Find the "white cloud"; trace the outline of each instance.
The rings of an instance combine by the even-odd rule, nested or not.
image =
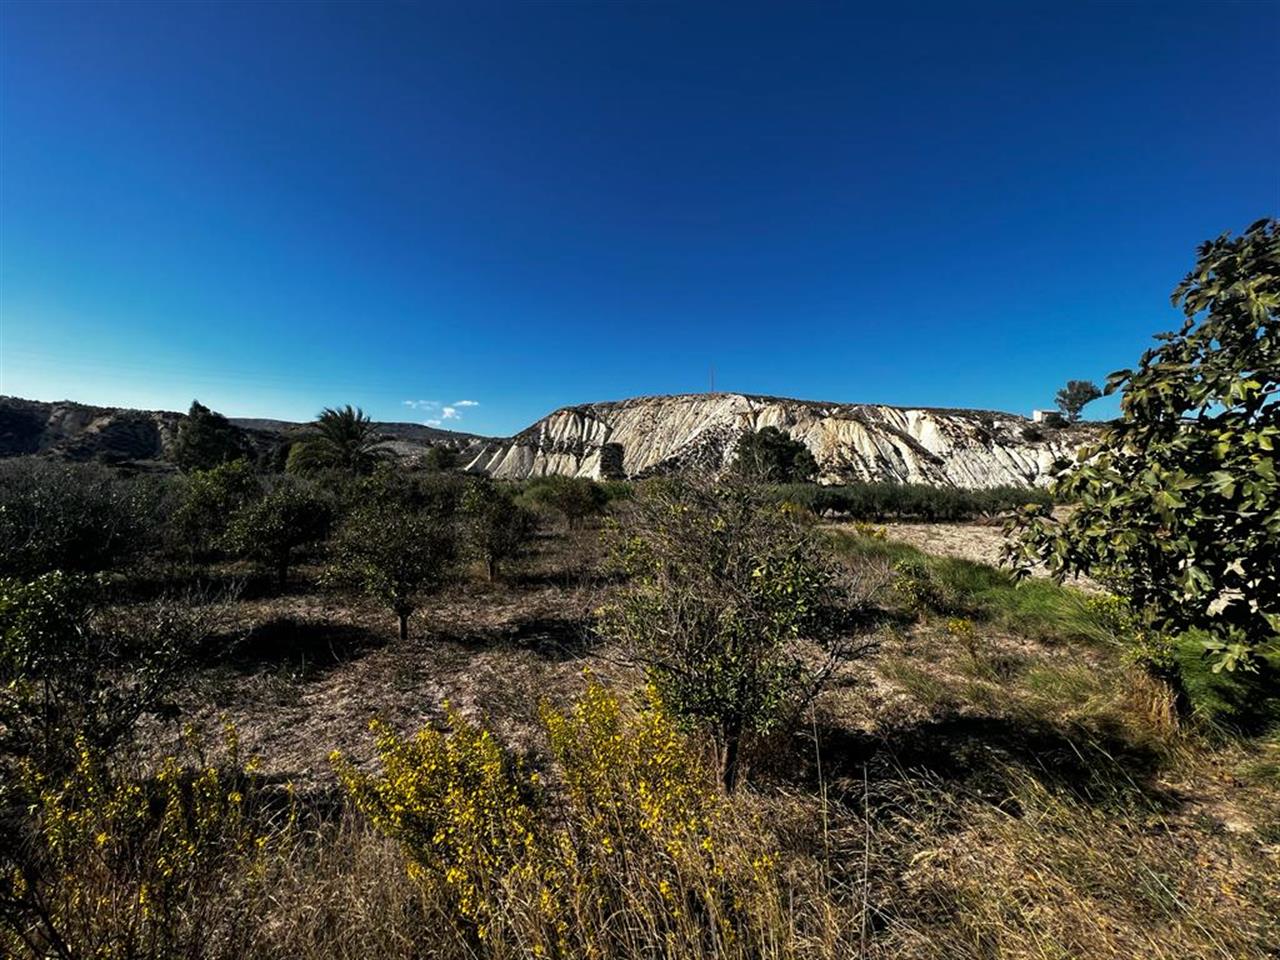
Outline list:
[[[440,405],[439,401],[425,400],[403,400],[402,404],[414,409],[423,410],[432,410],[437,409]]]
[[[454,407],[476,407],[480,405],[479,402],[472,400],[461,400],[455,402]]]
[[[442,421],[438,419],[429,419],[424,422],[426,426],[433,427],[441,427]]]
[[[461,415],[455,406],[444,406],[441,411],[443,419],[461,419]]]

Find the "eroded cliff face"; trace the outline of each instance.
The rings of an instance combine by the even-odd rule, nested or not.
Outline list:
[[[1087,428],[1041,428],[1022,417],[984,411],[912,409],[875,405],[825,403],[733,394],[702,394],[643,398],[562,408],[506,442],[489,445],[469,463],[468,469],[510,479],[556,474],[597,478],[613,476],[635,478],[692,467],[720,468],[732,460],[739,436],[772,425],[806,444],[819,464],[821,482],[877,480],[982,488],[1004,485],[1028,486],[1046,482],[1054,461],[1072,454],[1085,441]]]

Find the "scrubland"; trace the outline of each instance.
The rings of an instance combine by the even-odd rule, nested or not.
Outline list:
[[[20,815],[38,852],[12,856],[4,903],[6,951],[18,956],[339,957],[1271,957],[1280,939],[1280,736],[1236,702],[1227,682],[1206,673],[1191,684],[1199,710],[1178,712],[1169,691],[1126,660],[1095,597],[1039,579],[1016,587],[1004,572],[971,561],[927,556],[869,526],[820,532],[838,562],[868,573],[882,617],[876,654],[843,668],[798,723],[755,745],[741,787],[729,796],[718,790],[713,756],[657,703],[641,672],[592,625],[620,578],[606,563],[599,524],[542,523],[525,558],[491,582],[467,569],[421,608],[404,640],[382,606],[325,586],[321,558],[303,559],[282,589],[231,561],[218,566],[202,601],[208,640],[164,715],[148,716],[110,758],[89,752],[57,783],[25,768],[34,807]]]

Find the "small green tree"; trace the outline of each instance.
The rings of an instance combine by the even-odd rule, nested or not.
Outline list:
[[[312,432],[296,440],[290,449],[286,462],[286,472],[310,474],[329,469],[353,475],[364,475],[370,473],[385,454],[380,446],[381,440],[371,419],[363,411],[348,404],[341,408],[324,408],[312,425]]]
[[[243,432],[228,421],[224,416],[193,400],[186,417],[179,425],[171,456],[181,470],[186,471],[211,469],[223,463],[229,462],[248,456],[250,449]]]
[[[232,552],[242,557],[256,561],[274,572],[281,589],[286,584],[290,565],[298,548],[323,540],[333,519],[330,505],[306,487],[286,482],[277,486],[260,499],[246,504],[232,516],[224,542]]]
[[[1215,669],[1256,668],[1258,653],[1280,634],[1280,489],[1276,451],[1280,441],[1280,230],[1275,220],[1260,220],[1235,239],[1226,234],[1201,246],[1196,266],[1172,293],[1187,318],[1178,332],[1159,335],[1160,345],[1144,353],[1136,370],[1122,370],[1109,378],[1108,392],[1122,390],[1121,418],[1055,480],[1054,491],[1078,506],[1060,523],[1037,508],[1024,512],[1014,526],[1005,556],[1025,571],[1030,562],[1043,561],[1059,577],[1078,572],[1109,583],[1128,600],[1144,632],[1175,634],[1194,629],[1206,632]]]
[[[328,576],[330,582],[351,584],[373,597],[389,604],[398,621],[400,640],[408,639],[408,620],[416,608],[420,596],[438,589],[445,583],[457,554],[457,537],[454,525],[448,520],[425,510],[408,512],[384,503],[357,508],[341,523],[331,545],[332,560]]]
[[[608,495],[600,485],[587,478],[552,475],[531,480],[523,495],[525,501],[537,507],[549,508],[561,514],[571,530],[579,527],[585,518],[602,513],[608,502]]]
[[[792,438],[786,433],[773,426],[767,426],[757,431],[745,433],[739,440],[733,465],[736,472],[750,480],[766,483],[797,483],[813,481],[818,471],[817,463],[805,444]]]
[[[517,557],[527,546],[536,528],[536,521],[533,513],[517,504],[510,493],[487,478],[474,478],[469,482],[462,499],[462,513],[468,546],[471,552],[484,563],[488,581],[492,581],[499,564]]]
[[[1056,395],[1056,404],[1068,422],[1074,423],[1078,421],[1084,407],[1091,402],[1103,396],[1102,390],[1093,382],[1085,380],[1069,380],[1065,387],[1059,390]]]
[[[233,514],[261,495],[261,481],[244,459],[220,464],[207,470],[193,469],[185,479],[172,517],[173,531],[184,551],[192,558],[210,555],[221,544]]]
[[[647,484],[617,528],[617,562],[631,579],[617,599],[602,611],[601,632],[621,643],[645,670],[669,709],[686,725],[710,732],[719,750],[724,788],[732,792],[738,779],[743,748],[755,737],[795,717],[841,663],[869,653],[874,645],[866,609],[855,600],[860,585],[847,582],[843,570],[823,553],[810,530],[764,499],[754,487],[738,483],[716,485],[683,479]]]

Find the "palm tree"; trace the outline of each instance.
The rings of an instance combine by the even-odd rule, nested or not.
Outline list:
[[[349,404],[341,408],[324,408],[312,424],[314,431],[296,442],[290,452],[286,468],[291,472],[308,473],[327,468],[335,469],[354,474],[367,474],[386,453],[378,446],[381,442],[368,415]]]

